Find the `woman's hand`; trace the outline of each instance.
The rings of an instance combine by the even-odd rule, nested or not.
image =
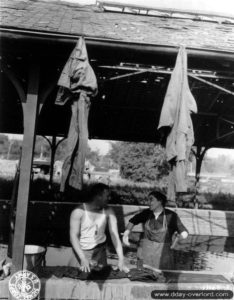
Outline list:
[[[184,231],[180,233],[180,239],[186,239],[188,236],[188,232],[186,231]]]
[[[90,264],[86,257],[82,257],[81,260],[81,265],[80,269],[85,272],[90,272]]]

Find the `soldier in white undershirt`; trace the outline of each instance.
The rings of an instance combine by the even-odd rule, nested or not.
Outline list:
[[[122,245],[118,234],[117,221],[114,211],[108,206],[109,192],[109,186],[99,183],[94,185],[91,189],[88,202],[75,209],[72,213],[70,219],[70,239],[73,249],[73,254],[69,263],[70,266],[78,266],[85,271],[90,271],[90,267],[93,263],[104,266],[107,264],[106,245],[106,236],[105,231],[108,224],[109,231],[112,241],[118,256],[118,266],[121,271],[128,272],[128,268],[125,266]]]

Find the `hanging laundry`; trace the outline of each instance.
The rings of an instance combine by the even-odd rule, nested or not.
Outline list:
[[[88,140],[88,120],[90,105],[90,98],[95,96],[97,93],[97,80],[94,71],[90,65],[86,48],[85,41],[83,38],[79,38],[75,48],[72,52],[61,74],[58,82],[59,88],[55,103],[58,105],[64,105],[67,101],[71,101],[71,107],[72,113],[69,130],[66,157],[62,169],[62,174],[60,190],[64,192],[66,184],[68,184],[72,187],[81,190],[83,183],[83,173],[85,161],[85,156]]]
[[[166,153],[167,159],[171,166],[171,170],[169,177],[167,199],[170,201],[175,201],[176,192],[186,192],[187,188],[186,177],[187,163],[191,148],[194,142],[194,137],[193,126],[191,117],[191,113],[197,113],[197,107],[196,102],[189,88],[187,73],[187,56],[185,48],[182,45],[177,56],[175,68],[172,73],[170,81],[167,90],[162,109],[159,122],[158,129],[161,129],[167,127],[171,128],[166,138]]]

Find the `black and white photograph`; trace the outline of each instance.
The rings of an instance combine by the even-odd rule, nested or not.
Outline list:
[[[179,299],[234,299],[234,0],[10,0],[0,0],[0,300],[118,300]]]

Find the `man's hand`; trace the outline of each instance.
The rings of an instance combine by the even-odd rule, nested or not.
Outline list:
[[[126,273],[130,272],[129,271],[128,267],[124,264],[124,260],[119,260],[118,263],[118,267],[120,271],[124,271]]]
[[[81,258],[81,265],[80,269],[85,272],[90,272],[90,264],[88,260],[87,261],[86,257],[82,257],[84,258]]]
[[[123,235],[122,242],[123,240],[123,244],[129,247],[130,247],[129,238],[129,232],[130,231],[126,230]]]

